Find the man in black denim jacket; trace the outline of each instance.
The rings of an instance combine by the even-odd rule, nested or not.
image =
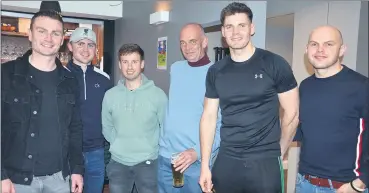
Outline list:
[[[2,193],[21,193],[38,192],[59,193],[82,192],[83,186],[83,176],[82,133],[82,126],[79,103],[79,87],[76,79],[70,71],[62,65],[56,57],[64,38],[63,29],[63,22],[59,12],[52,11],[40,11],[32,18],[29,39],[32,43],[32,50],[16,60],[1,65],[1,113],[2,117],[1,124],[1,169]]]

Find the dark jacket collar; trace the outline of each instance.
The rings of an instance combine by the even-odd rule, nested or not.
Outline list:
[[[76,72],[83,73],[83,72],[80,66],[74,63],[73,60],[73,59],[69,61],[67,65],[67,68],[74,72]],[[86,72],[87,72],[92,69],[93,69],[94,66],[90,64],[91,65],[87,65],[87,69]]]
[[[29,57],[32,53],[32,50],[28,50],[24,55],[16,59],[14,70],[14,74],[16,75],[25,76],[28,78],[29,78],[29,68],[31,65],[29,62]],[[60,79],[71,78],[73,78],[73,75],[68,68],[64,67],[58,58],[56,58],[55,61],[57,68],[58,74]]]

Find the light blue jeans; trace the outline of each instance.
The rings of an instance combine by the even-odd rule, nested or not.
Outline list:
[[[200,162],[196,161],[189,168],[188,167],[184,173],[184,186],[180,188],[174,188],[173,186],[173,182],[171,166],[171,160],[168,158],[164,158],[166,157],[159,156],[158,161],[159,165],[158,166],[158,192],[161,193],[202,193],[201,187],[200,186],[198,182],[199,180],[201,166]]]
[[[310,184],[308,180],[307,180],[299,173],[297,174],[296,185],[296,193],[336,193],[336,189],[333,188],[332,183],[330,188],[326,187],[321,187]],[[368,193],[368,190],[367,190],[363,193]]]
[[[45,193],[43,192],[52,193],[69,193],[71,192],[70,185],[70,180],[69,175],[65,180],[63,177],[62,172],[58,172],[52,175],[46,176],[33,177],[33,179],[31,185],[28,185],[14,184],[15,190],[16,193]]]

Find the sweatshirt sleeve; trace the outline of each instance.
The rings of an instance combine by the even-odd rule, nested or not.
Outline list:
[[[157,114],[158,120],[160,128],[160,131],[163,132],[164,128],[163,130],[165,119],[166,113],[168,102],[168,98],[166,94],[160,88],[159,93],[158,101]]]
[[[357,168],[356,172],[361,181],[363,181],[367,188],[369,185],[369,133],[368,129],[369,117],[369,101],[368,103],[369,95],[369,85],[367,81],[363,89],[364,93],[362,95],[363,97],[361,101],[363,102],[363,109],[360,121],[360,135],[358,144],[359,146],[359,159],[356,165],[357,167],[355,168]]]
[[[108,91],[103,98],[102,107],[102,114],[101,112],[102,120],[102,132],[106,140],[110,143],[114,140],[115,136],[115,129],[113,124],[112,113],[110,105],[108,101],[109,100]]]

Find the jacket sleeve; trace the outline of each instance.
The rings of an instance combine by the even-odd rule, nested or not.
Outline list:
[[[10,86],[11,81],[10,74],[12,74],[11,70],[14,66],[14,62],[8,62],[3,64],[2,63],[1,70],[1,100],[1,119],[2,117],[1,124],[1,180],[4,180],[9,178],[9,177],[5,168],[4,163],[4,158],[6,157],[5,152],[10,152],[5,149],[6,148],[10,147],[6,144],[8,142],[7,138],[8,138],[5,131],[8,130],[5,128],[9,128],[9,122],[6,116],[7,108],[6,110],[4,104],[3,100],[5,99],[5,95]]]
[[[4,166],[4,161],[3,159],[7,156],[3,153],[7,151],[6,150],[7,145],[3,143],[7,142],[6,137],[7,139],[7,137],[4,131],[7,126],[7,121],[3,119],[5,118],[4,113],[6,112],[4,106],[3,101],[1,101],[1,113],[2,117],[1,126],[2,130],[1,128],[1,180],[4,180],[9,178],[7,174],[6,170]],[[1,92],[2,94],[6,92],[2,89]],[[3,98],[4,96],[2,95],[1,97]],[[2,82],[3,84],[3,79]]]
[[[1,101],[1,113],[2,117],[1,126],[2,130],[1,128],[1,180],[4,180],[9,178],[7,174],[6,170],[4,166],[4,159],[6,155],[4,155],[4,152],[6,152],[5,147],[6,149],[7,145],[3,143],[9,141],[4,139],[7,137],[5,133],[4,134],[5,129],[7,126],[7,121],[3,119],[5,118],[4,114],[6,111],[5,112],[3,101]],[[5,92],[2,88],[1,93],[3,94]],[[3,95],[0,97],[4,97]]]
[[[73,85],[73,90],[75,98],[75,104],[73,108],[72,114],[72,118],[71,122],[69,126],[69,134],[70,132],[69,139],[69,157],[70,169],[72,174],[79,174],[83,175],[84,171],[83,146],[83,127],[81,118],[80,105],[80,101],[79,97],[80,93],[78,85],[78,81],[77,83],[76,79]]]

